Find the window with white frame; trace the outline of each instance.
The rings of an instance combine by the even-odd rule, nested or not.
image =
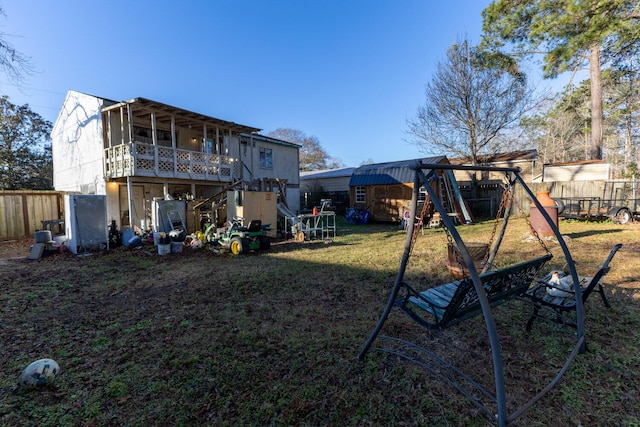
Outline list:
[[[259,154],[260,168],[265,169],[273,169],[272,149],[261,147],[259,151]]]
[[[427,192],[424,186],[423,186],[419,188],[419,201],[425,201],[427,197]]]
[[[365,187],[363,186],[356,186],[355,189],[355,202],[358,203],[366,203],[366,194]]]

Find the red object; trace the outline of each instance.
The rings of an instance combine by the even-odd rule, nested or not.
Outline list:
[[[547,222],[538,208],[532,202],[530,208],[530,218],[531,226],[535,229],[539,236],[555,236],[552,227]],[[556,228],[558,225],[558,211],[556,203],[550,196],[548,191],[539,191],[535,194],[537,199],[551,219]]]
[[[318,214],[318,209],[319,208],[315,207],[313,209],[313,216],[317,216]]]

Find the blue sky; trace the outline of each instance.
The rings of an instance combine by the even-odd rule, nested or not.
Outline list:
[[[20,90],[0,75],[0,91],[16,104],[28,104],[36,112],[54,123],[67,90],[71,89],[114,100],[143,97],[223,119],[263,129],[263,135],[279,127],[297,129],[318,139],[328,154],[341,160],[346,166],[357,166],[366,161],[382,162],[422,157],[415,145],[409,144],[406,123],[424,100],[424,86],[431,78],[438,61],[443,61],[448,47],[466,34],[476,43],[480,38],[482,10],[490,0],[348,0],[338,1],[270,0],[134,1],[114,0],[107,2],[10,0],[2,2],[7,17],[0,17],[0,32],[15,48],[31,58],[37,69]]]

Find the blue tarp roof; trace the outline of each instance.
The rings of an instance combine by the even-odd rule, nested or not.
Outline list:
[[[411,167],[417,160],[431,164],[449,163],[445,156],[424,158],[374,164],[364,165],[359,167],[353,171],[349,184],[351,186],[384,185],[392,184],[413,183],[415,171]]]

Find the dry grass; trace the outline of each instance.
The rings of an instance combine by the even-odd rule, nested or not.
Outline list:
[[[275,244],[270,252],[239,257],[219,256],[203,250],[160,257],[150,248],[135,250],[119,249],[94,257],[50,256],[37,261],[18,260],[0,263],[0,363],[0,425],[76,426],[219,425],[489,425],[487,419],[459,394],[421,370],[372,352],[361,362],[355,358],[382,311],[400,261],[405,236],[393,225],[341,226],[333,243]],[[518,420],[518,425],[639,425],[640,413],[637,348],[640,344],[638,301],[640,296],[638,224],[621,226],[608,223],[561,222],[561,227],[582,273],[602,262],[614,243],[624,243],[605,282],[612,309],[605,309],[595,294],[587,305],[588,352],[579,356],[557,388]],[[527,313],[515,308],[496,309],[512,409],[536,393],[564,359],[573,339],[543,322],[537,323],[530,335],[523,331]],[[437,334],[425,334],[401,314],[393,312],[383,333],[408,338],[438,351],[491,387],[493,373],[482,317]],[[418,287],[449,280],[445,267],[447,238],[441,230],[427,230],[419,237],[406,277]],[[49,356],[59,361],[63,373],[53,387],[29,391],[15,389],[16,377],[30,361]],[[499,254],[501,264],[530,258],[542,250],[536,242],[522,241],[527,229],[524,220],[515,220]],[[492,223],[461,227],[466,240],[488,240]],[[558,244],[548,243],[560,268]]]

